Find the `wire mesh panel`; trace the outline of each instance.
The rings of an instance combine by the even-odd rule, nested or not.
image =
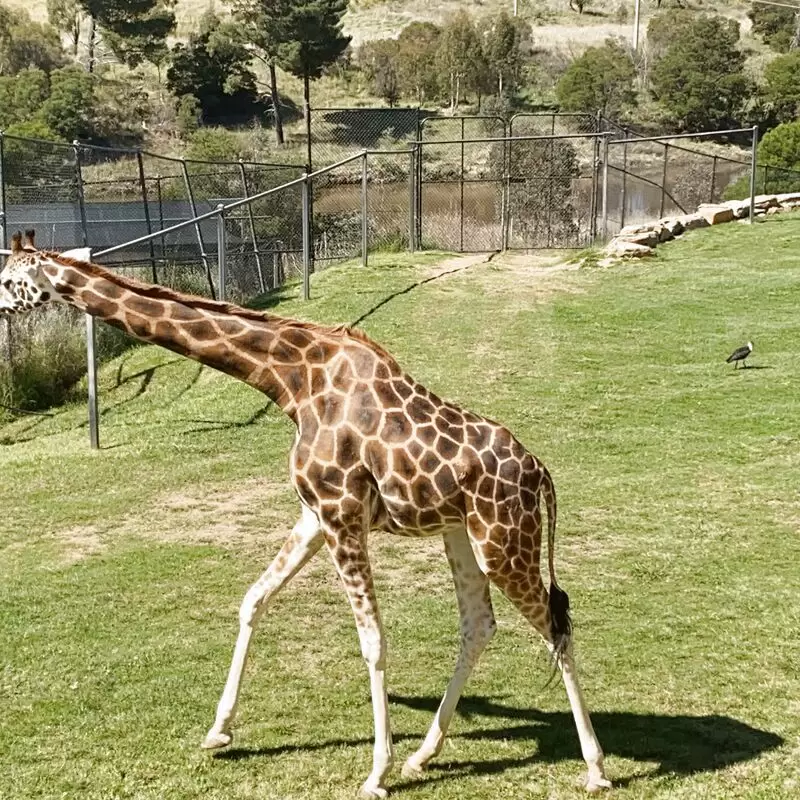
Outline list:
[[[72,146],[45,141],[26,139],[2,135],[3,198],[5,209],[5,232],[16,229],[35,228],[40,246],[61,250],[82,243],[82,229],[76,152]]]
[[[538,139],[510,139],[507,144],[508,178],[508,202],[507,247],[524,249],[581,247],[591,243],[594,235],[597,139],[593,137],[580,138],[557,137]]]
[[[422,136],[419,148],[419,236],[423,247],[447,249],[465,252],[501,249],[503,239],[504,182],[506,154],[504,140],[507,123],[500,117],[427,118],[421,126]]]
[[[422,112],[417,108],[315,108],[312,112],[312,152],[313,168],[318,169],[336,162],[353,154],[354,150],[379,150],[405,148],[416,140]]]
[[[700,138],[664,139],[638,141],[634,139],[613,140],[609,142],[609,203],[608,214],[610,230],[671,215],[694,212],[700,204],[720,202],[730,194],[749,195],[750,154],[738,160],[714,151],[714,145]]]
[[[602,123],[596,114],[580,113],[540,112],[515,114],[509,121],[509,135],[514,136],[553,135],[560,135],[594,133],[599,133]]]

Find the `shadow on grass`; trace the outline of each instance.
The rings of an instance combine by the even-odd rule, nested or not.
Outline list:
[[[457,267],[418,281],[389,295],[375,305],[351,323],[349,327],[354,328],[358,326],[384,306],[396,298],[409,293],[415,289],[429,283],[459,272],[461,272],[478,264],[468,264],[466,265]],[[499,251],[488,254],[484,262],[477,262],[482,265],[490,262]]]
[[[667,774],[684,775],[713,771],[754,758],[783,744],[783,737],[750,726],[733,718],[719,715],[653,715],[619,712],[594,712],[592,719],[605,754],[642,762],[659,764],[655,770],[615,780],[615,785],[624,785],[643,778]],[[441,760],[433,762],[423,778],[402,782],[403,787],[426,784],[458,776],[494,774],[540,762],[553,763],[580,758],[580,751],[573,719],[569,712],[547,712],[501,704],[487,697],[470,696],[461,698],[457,712],[462,719],[476,722],[475,729],[453,733],[456,739],[530,742],[533,753],[525,757],[463,761]],[[370,744],[371,739],[340,739],[255,749],[233,748],[215,755],[218,759],[233,760]],[[441,698],[390,695],[390,702],[434,715]],[[480,726],[480,718],[509,720],[513,723],[497,727]],[[395,741],[422,740],[424,730],[417,735],[403,734],[395,737]]]

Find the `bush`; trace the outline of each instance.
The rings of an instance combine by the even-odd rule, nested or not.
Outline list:
[[[187,160],[231,162],[235,162],[240,156],[239,144],[237,138],[232,132],[220,127],[205,127],[197,130],[190,136],[186,153]]]
[[[4,354],[0,362],[0,402],[3,406],[28,410],[40,410],[60,405],[71,399],[80,399],[75,387],[86,373],[86,342],[83,316],[70,307],[54,305],[31,312],[27,315],[11,317],[0,323],[0,353]],[[106,325],[99,325],[98,330],[97,352],[99,360],[109,360],[136,342],[119,331]]]
[[[556,93],[562,111],[593,112],[599,110],[608,116],[616,117],[627,107],[634,105],[636,101],[634,86],[636,73],[630,52],[614,40],[610,39],[601,47],[591,47],[571,63],[557,84]]]

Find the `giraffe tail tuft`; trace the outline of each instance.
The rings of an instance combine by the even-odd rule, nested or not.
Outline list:
[[[555,489],[550,475],[546,468],[542,467],[543,471],[541,489],[547,512],[548,534],[548,563],[550,583],[548,605],[550,613],[550,634],[553,651],[554,662],[558,663],[559,658],[568,647],[572,630],[572,624],[569,612],[570,605],[567,593],[558,586],[555,575],[554,558],[554,544],[556,525],[557,509]]]

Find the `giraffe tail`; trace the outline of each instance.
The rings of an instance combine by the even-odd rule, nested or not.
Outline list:
[[[547,469],[543,467],[543,473],[541,485],[541,493],[547,510],[548,544],[548,563],[550,584],[548,604],[550,613],[550,632],[553,649],[553,656],[556,662],[568,646],[572,630],[572,624],[569,612],[570,605],[567,593],[558,586],[555,575],[554,560],[554,544],[557,514],[557,507],[555,489],[552,479]]]

